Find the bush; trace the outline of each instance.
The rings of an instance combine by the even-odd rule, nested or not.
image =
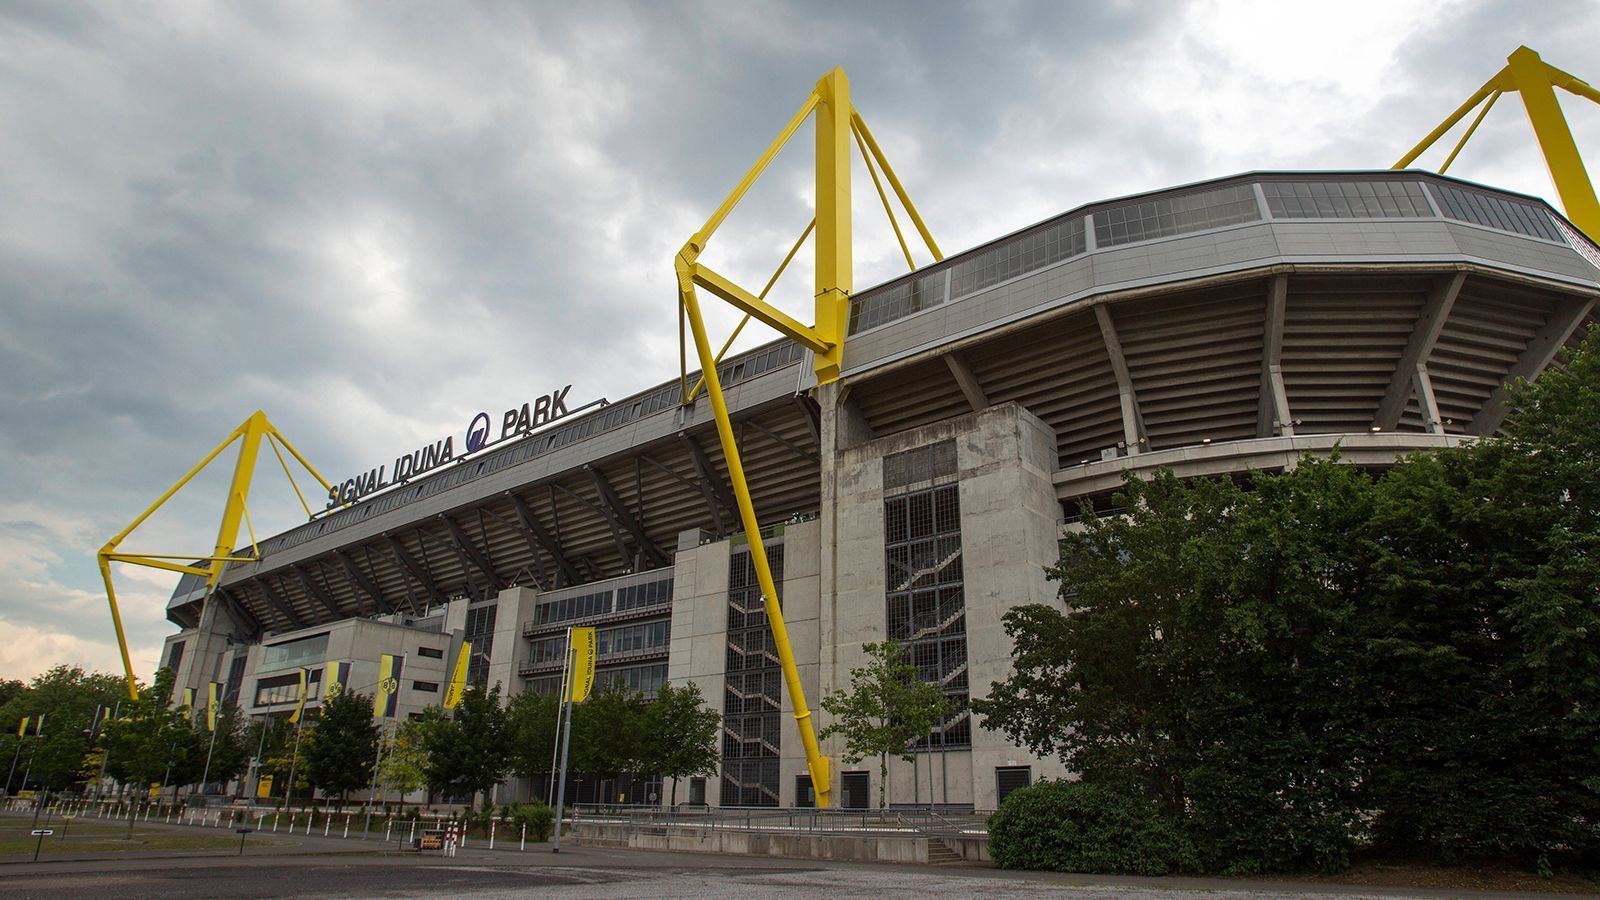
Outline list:
[[[531,802],[507,805],[504,812],[505,819],[520,832],[521,827],[526,826],[528,837],[538,842],[547,841],[552,834],[554,822],[554,811],[542,802],[536,800]]]
[[[1184,833],[1181,822],[1161,814],[1153,803],[1145,799],[1098,785],[1049,780],[1012,792],[989,819],[990,855],[1001,868],[1068,871],[1085,873],[1156,875],[1199,870],[1197,850]]]

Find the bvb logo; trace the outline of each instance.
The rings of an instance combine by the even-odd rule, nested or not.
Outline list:
[[[392,694],[397,692],[398,688],[398,679],[391,677],[382,682],[382,689],[387,694]]]
[[[337,682],[335,682],[329,686],[327,693],[327,699],[331,700],[340,695],[343,691],[343,685]]]

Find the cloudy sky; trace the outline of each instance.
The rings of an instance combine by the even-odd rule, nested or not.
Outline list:
[[[0,5],[0,677],[28,677],[57,662],[120,669],[93,552],[257,407],[330,478],[363,469],[568,382],[572,401],[620,397],[675,375],[673,256],[831,66],[847,68],[855,100],[948,253],[1085,202],[1258,168],[1385,168],[1496,70],[1519,42],[1588,80],[1600,79],[1600,3],[1590,2],[1020,2],[882,4],[720,3],[100,3],[12,0]],[[744,283],[760,285],[810,216],[809,128],[720,231],[705,260]],[[1553,195],[1518,102],[1497,106],[1452,173],[1543,196]],[[219,466],[134,535],[125,549],[202,554],[213,543],[228,467]],[[129,566],[116,573],[138,674],[152,673],[172,578]],[[870,286],[904,267],[868,183],[857,182],[857,287]],[[291,492],[264,466],[251,509],[262,535],[297,524]],[[1600,109],[1572,98],[1566,104],[1581,145],[1600,154]],[[779,304],[804,313],[810,291],[808,254],[779,288]]]

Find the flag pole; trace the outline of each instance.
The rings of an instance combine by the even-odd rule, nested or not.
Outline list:
[[[555,786],[554,779],[557,771],[557,767],[565,709],[565,699],[568,695],[569,683],[569,674],[568,667],[563,667],[560,683],[561,687],[558,696],[558,714],[552,746],[551,781],[547,786],[547,805],[553,805],[555,801]],[[571,627],[569,626],[566,637],[566,653],[570,663],[571,645]]]
[[[563,700],[566,710],[565,725],[561,744],[560,779],[557,795],[557,803],[555,813],[555,833],[552,853],[559,853],[564,811],[564,799],[571,731],[571,694],[569,677],[569,689],[563,692]],[[567,670],[571,670],[573,663],[572,630],[569,625],[568,632],[566,662]]]

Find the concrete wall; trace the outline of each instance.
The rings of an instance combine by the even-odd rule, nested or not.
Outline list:
[[[675,560],[668,673],[668,682],[675,686],[697,683],[707,703],[720,713],[723,707],[726,654],[727,601],[730,544],[726,541],[699,544],[699,530],[690,530],[681,536]],[[675,794],[678,803],[688,802],[689,793],[688,780],[664,779],[661,804],[670,805]],[[707,777],[707,800],[713,802],[718,798],[717,776]]]
[[[1013,647],[1000,622],[1007,609],[1025,603],[1056,603],[1042,568],[1056,561],[1059,511],[1052,477],[1056,460],[1054,432],[1014,402],[882,438],[866,439],[832,400],[824,407],[825,431],[841,450],[831,462],[825,458],[823,534],[831,534],[833,552],[822,556],[822,680],[824,690],[846,690],[851,668],[865,664],[864,643],[884,640],[886,629],[883,458],[950,439],[955,441],[961,517],[970,696],[984,697],[994,682],[1009,675]],[[995,766],[1031,765],[1035,779],[1066,774],[1057,760],[1041,760],[974,722],[972,749],[920,755],[916,763],[890,761],[889,803],[928,803],[930,763],[934,801],[992,809],[996,803]],[[843,742],[835,737],[826,749],[836,759],[835,772],[869,770],[874,803],[879,779],[877,760],[843,763]]]

